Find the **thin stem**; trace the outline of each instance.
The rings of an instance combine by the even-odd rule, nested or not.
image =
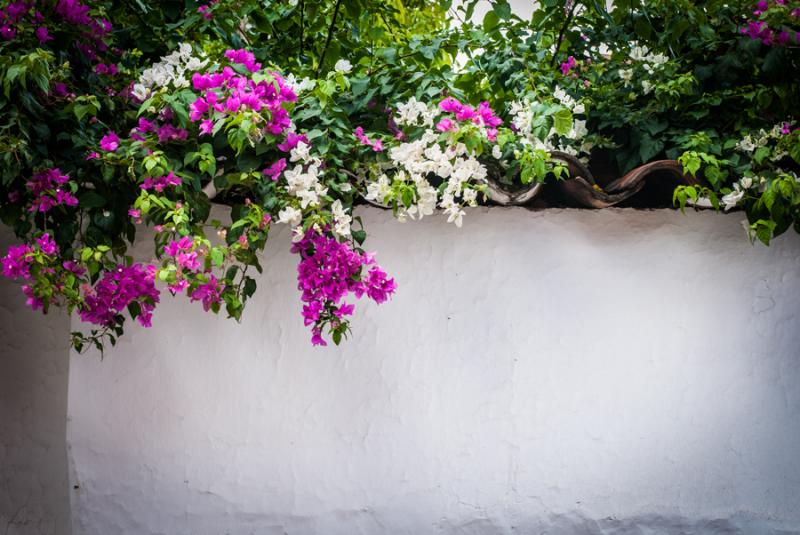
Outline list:
[[[337,18],[341,3],[341,0],[337,0],[334,10],[332,21],[329,27],[326,40],[320,59],[316,74],[316,77],[319,78],[323,66],[326,53],[331,41]]]
[[[554,66],[566,31],[570,24],[575,11],[579,2],[576,0],[574,0],[570,10],[565,21],[560,30],[556,46],[551,61],[551,66]]]
[[[300,36],[299,55],[301,59],[304,51],[304,0],[300,0]]]

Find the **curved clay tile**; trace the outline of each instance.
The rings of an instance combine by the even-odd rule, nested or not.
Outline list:
[[[506,188],[498,182],[490,179],[487,184],[487,189],[486,193],[490,200],[498,204],[506,206],[517,206],[526,204],[538,195],[543,185],[542,183],[533,183],[522,189],[516,191],[512,191]]]
[[[585,207],[599,209],[615,205],[625,200],[639,191],[645,185],[637,183],[628,189],[618,191],[611,194],[599,187],[590,170],[576,157],[566,153],[554,151],[551,156],[554,160],[560,161],[569,169],[569,177],[553,184],[567,202]]]
[[[674,181],[676,185],[696,185],[700,183],[698,179],[684,174],[682,165],[677,160],[661,160],[648,163],[634,169],[622,177],[608,184],[605,188],[601,188],[596,182],[591,172],[582,162],[572,155],[557,151],[552,153],[552,158],[563,163],[569,169],[569,177],[551,184],[566,202],[580,206],[599,209],[613,206],[633,197],[643,189],[649,180],[663,180],[665,174]],[[671,197],[665,201],[671,205]]]
[[[584,207],[591,208],[600,209],[609,207],[619,203],[638,193],[644,186],[644,182],[638,183],[631,188],[614,194],[610,194],[600,188],[597,184],[591,183],[581,176],[577,176],[568,178],[555,184],[562,194],[573,204],[577,204]]]
[[[693,176],[684,174],[682,165],[677,160],[660,160],[648,163],[634,169],[628,173],[623,177],[612,182],[605,187],[606,191],[613,192],[623,191],[635,188],[638,184],[642,184],[655,173],[665,172],[672,176],[679,185],[697,185],[701,182]]]

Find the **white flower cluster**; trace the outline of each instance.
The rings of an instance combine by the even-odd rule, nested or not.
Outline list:
[[[434,121],[434,117],[440,112],[436,106],[430,106],[418,100],[412,96],[407,102],[398,104],[395,116],[395,122],[400,126],[420,126],[431,127]]]
[[[585,107],[583,104],[579,103],[564,90],[557,85],[553,93],[553,97],[570,110],[574,114],[579,115],[585,113]]]
[[[305,77],[298,81],[292,72],[285,78],[285,83],[298,95],[303,92],[313,89],[316,85],[316,81],[309,78],[310,77]]]
[[[536,101],[526,100],[511,102],[510,111],[513,117],[512,121],[520,136],[520,140],[523,145],[531,145],[535,149],[541,149],[547,152],[560,151],[578,157],[588,162],[588,155],[595,144],[584,139],[589,134],[585,120],[573,118],[572,128],[556,146],[555,142],[558,134],[552,127],[544,139],[537,137],[532,131],[536,118]],[[556,87],[553,95],[556,100],[575,115],[585,114],[585,105],[577,102],[560,87]]]
[[[634,43],[629,54],[631,60],[635,63],[640,63],[648,75],[652,76],[663,65],[670,60],[665,54],[652,54],[644,47]],[[633,68],[619,69],[618,74],[625,87],[631,87],[634,74]],[[641,83],[644,94],[649,94],[654,90],[655,84],[647,79],[643,79]]]
[[[398,220],[417,219],[433,214],[438,205],[448,217],[448,222],[461,226],[466,206],[477,206],[478,186],[486,183],[487,170],[461,142],[449,147],[439,140],[440,135],[431,128],[427,128],[418,140],[401,143],[389,150],[389,164],[376,180],[367,183],[366,199],[381,203],[391,202],[394,191],[393,186],[398,184],[413,185],[415,192],[412,206],[403,206],[401,201],[397,216]],[[424,112],[415,103],[406,103],[402,108],[406,110],[419,109],[421,113],[405,112],[408,119],[416,123]],[[427,179],[430,174],[440,177],[446,181],[440,195]],[[392,174],[391,179],[386,172]]]
[[[322,163],[320,159],[310,155],[309,145],[300,141],[290,154],[290,162],[297,164],[292,168],[285,170],[284,177],[287,182],[287,192],[300,200],[300,206],[304,209],[308,207],[314,208],[320,205],[320,197],[327,193],[327,188],[318,180],[322,174],[321,167]]]
[[[751,154],[761,147],[767,146],[772,140],[782,137],[782,124],[778,123],[768,132],[762,129],[755,133],[745,135],[743,139],[739,141],[735,147],[738,151]],[[788,154],[784,152],[777,152],[772,155],[771,160],[776,161],[781,159]]]
[[[753,177],[744,177],[734,184],[734,190],[723,196],[721,200],[724,206],[724,210],[728,211],[736,206],[743,198],[747,190],[751,189],[755,184]],[[759,182],[759,186],[765,187],[766,183],[766,180],[762,178]]]
[[[324,173],[321,160],[311,155],[309,145],[301,141],[291,150],[289,161],[295,164],[292,168],[286,169],[283,174],[286,181],[286,189],[289,194],[299,199],[299,208],[292,206],[287,206],[278,213],[278,222],[290,225],[293,229],[293,241],[299,241],[303,236],[303,231],[301,225],[304,210],[308,208],[316,208],[320,206],[323,197],[328,193],[328,188],[319,180]],[[343,237],[350,236],[352,218],[346,212],[340,200],[335,200],[331,207],[333,218],[333,232],[338,236]]]
[[[152,90],[170,86],[174,88],[181,88],[188,87],[190,83],[188,75],[199,70],[207,64],[207,60],[196,57],[192,55],[193,50],[191,45],[183,42],[178,49],[143,71],[138,81],[134,85],[132,95],[141,100],[146,100],[150,95]]]
[[[333,229],[334,234],[340,237],[349,237],[351,234],[351,228],[352,218],[345,210],[341,201],[337,199],[332,204],[331,208],[333,219]]]
[[[352,72],[352,64],[348,60],[344,59],[339,59],[334,66],[334,72],[341,74],[346,74]]]
[[[668,62],[669,58],[665,55],[661,54],[652,54],[644,47],[635,44],[630,51],[630,58],[635,62],[642,63],[642,66],[647,73],[652,75],[658,67]]]

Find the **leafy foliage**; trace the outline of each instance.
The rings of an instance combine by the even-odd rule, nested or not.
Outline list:
[[[793,114],[800,96],[797,2],[631,0],[620,2],[543,0],[528,21],[516,16],[506,0],[494,0],[482,20],[474,20],[478,1],[370,0],[166,0],[162,2],[37,0],[5,2],[0,19],[0,217],[25,243],[3,258],[3,274],[24,280],[24,291],[33,307],[66,306],[97,327],[72,337],[77,348],[117,341],[128,317],[146,325],[158,301],[157,284],[238,320],[257,285],[252,271],[261,271],[260,256],[273,224],[290,224],[303,273],[299,279],[304,319],[318,345],[326,333],[337,343],[349,334],[347,295],[386,301],[395,284],[361,248],[367,235],[351,208],[363,198],[391,206],[401,220],[429,215],[439,207],[459,226],[466,207],[479,203],[487,178],[514,186],[561,179],[569,172],[555,152],[610,164],[619,175],[653,159],[676,159],[704,185],[676,189],[675,204],[745,210],[752,238],[766,243],[792,226],[800,232],[800,131]],[[145,263],[136,262],[128,250],[145,224],[155,232],[153,254]],[[229,206],[230,221],[211,220],[211,202]]]

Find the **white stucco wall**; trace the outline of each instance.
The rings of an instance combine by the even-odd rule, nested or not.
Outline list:
[[[494,208],[471,211],[461,231],[438,218],[400,226],[384,211],[364,210],[370,248],[401,285],[393,301],[381,306],[363,302],[356,309],[353,338],[340,347],[312,348],[301,320],[287,233],[275,234],[256,295],[241,325],[204,313],[200,307],[166,297],[150,330],[135,328],[101,362],[96,354],[70,358],[68,440],[70,452],[73,524],[75,534],[318,534],[537,533],[558,534],[800,533],[800,239],[788,234],[769,248],[750,245],[739,222],[741,215],[620,210],[528,210]]]
[[[0,533],[7,535],[69,535],[70,519],[66,446],[65,440],[67,403],[69,317],[55,312],[45,317],[30,310],[18,285],[0,277]],[[9,245],[15,243],[12,232],[3,227],[0,231],[0,250],[4,254]]]

